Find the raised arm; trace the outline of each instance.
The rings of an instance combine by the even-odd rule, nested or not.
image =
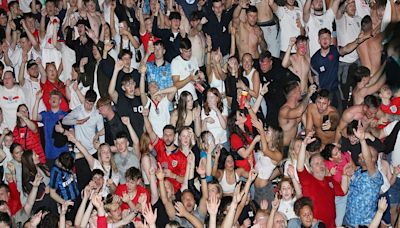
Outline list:
[[[153,144],[154,146],[157,143],[158,137],[154,131],[150,122],[148,118],[149,113],[149,109],[145,108],[144,108],[142,113],[143,115],[145,128],[147,133],[148,133]]]
[[[25,69],[28,57],[26,52],[25,54],[23,51],[22,56],[22,60],[19,71],[18,77],[18,81],[20,86],[23,87],[25,83],[25,79],[24,75],[25,73]]]
[[[310,132],[302,142],[298,156],[297,163],[297,172],[302,172],[304,169],[305,164],[306,150],[307,145],[311,143],[317,139],[313,138],[314,132]]]
[[[164,173],[160,163],[158,163],[158,168],[156,172],[156,176],[159,182],[159,186],[160,194],[161,199],[164,205],[168,216],[170,220],[173,220],[175,217],[176,212],[174,206],[170,200],[168,199],[166,191],[164,179],[165,179]]]
[[[354,134],[360,141],[361,147],[361,152],[367,168],[369,176],[372,176],[376,174],[376,168],[375,163],[372,158],[372,154],[371,153],[368,145],[365,138],[365,134],[364,130],[361,125],[361,123],[359,120],[359,124],[357,130],[353,128]]]
[[[291,52],[292,49],[296,42],[296,37],[291,37],[289,41],[289,44],[284,56],[283,60],[282,61],[282,67],[287,68],[289,68],[292,64],[290,60]]]
[[[140,86],[139,84],[140,94],[141,102],[144,106],[145,105],[148,103],[148,97],[146,92],[145,91],[146,71],[146,63],[144,63],[139,66],[140,80]],[[147,54],[146,55],[147,57]]]
[[[348,54],[355,50],[357,47],[365,41],[371,38],[373,36],[369,34],[363,34],[365,33],[361,32],[358,37],[353,42],[349,43],[343,47],[341,47],[339,48],[339,52],[340,56],[343,56]],[[334,1],[338,1],[340,0],[336,0]]]
[[[74,134],[73,134],[69,131],[68,130],[64,130],[64,135],[66,135],[68,139],[68,141],[73,142],[71,143],[75,144],[79,151],[83,154],[89,165],[90,169],[93,169],[94,165],[95,159],[87,150],[82,144],[81,142],[76,139]]]
[[[131,138],[133,143],[134,151],[135,152],[138,159],[140,160],[141,154],[140,155],[140,150],[139,139],[135,131],[130,122],[130,118],[126,116],[122,116],[124,117],[121,117],[121,120],[126,127],[127,127]]]
[[[118,93],[115,88],[116,86],[117,79],[119,72],[119,71],[123,69],[124,64],[122,60],[118,60],[115,64],[113,73],[108,89],[108,93],[110,97],[114,103],[117,103],[118,99]]]
[[[308,22],[310,18],[311,10],[311,6],[312,0],[306,0],[305,5],[304,3],[303,14],[303,20],[305,23],[309,23]]]
[[[37,121],[42,121],[42,117],[38,112],[39,103],[42,98],[43,94],[43,92],[41,90],[36,93],[36,97],[35,102],[32,113],[32,120]]]
[[[305,111],[309,103],[309,100],[316,90],[316,86],[315,85],[311,85],[308,90],[308,94],[307,95],[299,105],[295,108],[290,108],[286,106],[279,111],[279,116],[286,119],[295,119],[301,117]]]
[[[233,15],[232,22],[234,27],[238,28],[241,21],[240,16],[242,10],[248,8],[249,4],[249,1],[247,0],[240,0],[238,5],[235,9],[233,13]]]
[[[261,148],[264,155],[268,157],[276,163],[277,163],[282,160],[283,157],[281,152],[276,149],[272,150],[270,148],[267,141],[266,134],[264,130],[262,121],[257,119],[253,119],[252,117],[252,123],[253,125],[257,130],[259,134],[260,135],[262,148]]]

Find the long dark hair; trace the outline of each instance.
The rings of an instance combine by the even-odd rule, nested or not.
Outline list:
[[[190,92],[186,91],[183,91],[180,96],[178,101],[177,112],[178,116],[176,124],[176,129],[178,132],[184,127],[186,118],[187,116],[187,97],[192,96]]]
[[[231,135],[233,134],[237,134],[240,138],[244,145],[248,145],[248,142],[246,136],[245,138],[246,133],[247,135],[251,135],[250,130],[246,125],[244,125],[245,131],[242,130],[236,123],[237,119],[236,112],[240,112],[241,111],[237,111],[231,113],[228,118],[228,128]]]
[[[17,116],[17,122],[16,127],[19,128],[23,127],[22,124],[21,118]],[[22,104],[21,104],[17,107],[17,111],[18,113],[21,107],[25,107],[28,111],[28,115],[29,114],[29,110],[27,106],[28,105]]]
[[[29,182],[32,181],[37,173],[37,169],[35,163],[34,165],[33,156],[33,151],[31,150],[25,150],[23,154],[22,155],[21,161],[22,165],[22,183],[23,191],[28,194],[29,192],[28,185],[29,187]],[[48,176],[48,169],[45,165],[41,164],[36,165]]]

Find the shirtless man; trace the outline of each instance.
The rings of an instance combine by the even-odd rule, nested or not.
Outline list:
[[[297,134],[298,125],[302,118],[303,114],[306,110],[309,103],[309,99],[316,90],[316,86],[312,85],[309,87],[307,95],[300,102],[301,96],[300,84],[296,81],[291,81],[285,86],[284,91],[286,95],[287,100],[285,104],[280,108],[279,113],[278,120],[281,127],[283,131],[283,138],[284,152],[286,156],[287,150],[291,140],[295,138]]]
[[[379,69],[381,65],[381,55],[383,47],[382,48],[383,33],[378,33],[380,28],[380,23],[378,27],[373,27],[373,22],[370,16],[365,16],[361,22],[361,31],[365,34],[370,34],[374,36],[358,46],[357,51],[360,61],[361,65],[366,67],[370,70],[372,74],[375,74]]]
[[[363,104],[357,105],[352,106],[344,111],[339,124],[336,130],[335,143],[339,143],[341,136],[346,134],[344,131],[347,125],[354,120],[361,121],[363,128],[374,127],[377,125],[377,121],[375,118],[377,113],[380,106],[380,100],[373,95],[369,95],[365,97]]]
[[[290,38],[289,45],[285,53],[284,57],[282,61],[282,67],[287,68],[292,72],[300,78],[300,86],[302,95],[307,91],[308,83],[309,82],[313,85],[314,81],[311,75],[310,66],[310,57],[308,51],[308,37],[301,35],[296,38],[294,37]],[[296,53],[292,55],[290,53],[294,45],[296,45]]]
[[[335,136],[335,130],[339,122],[339,115],[338,111],[334,107],[330,105],[329,91],[324,89],[319,91],[316,99],[314,103],[309,104],[307,110],[306,133],[307,134],[311,132],[315,132],[318,137],[320,138],[323,145],[329,144],[334,142]]]
[[[250,53],[252,56],[252,58],[258,60],[259,56],[258,48],[260,47],[262,51],[267,51],[268,47],[264,39],[263,33],[259,26],[256,25],[257,21],[257,7],[249,5],[249,0],[240,0],[240,4],[236,7],[233,13],[233,25],[237,30],[236,37],[236,41],[239,53],[240,59],[242,58],[245,53]],[[246,12],[246,15],[241,15],[243,8]]]
[[[263,32],[264,38],[268,46],[268,48],[272,56],[276,58],[279,58],[280,54],[280,40],[278,34],[278,26],[275,20],[274,19],[272,9],[269,4],[269,0],[263,0],[256,2],[256,4],[255,5],[258,11],[258,18],[257,25],[261,28]]]
[[[381,87],[385,84],[386,80],[386,74],[382,74],[385,67],[385,64],[383,64],[378,72],[371,76],[370,74],[370,70],[367,68],[363,66],[358,66],[354,73],[354,77],[353,77],[356,84],[356,85],[353,91],[353,105],[357,105],[362,103],[367,95],[370,95],[375,93],[379,91]]]

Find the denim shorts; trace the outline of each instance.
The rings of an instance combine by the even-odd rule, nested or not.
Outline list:
[[[400,202],[400,178],[398,177],[397,177],[395,182],[390,188],[388,191],[390,201],[391,205],[398,205]]]

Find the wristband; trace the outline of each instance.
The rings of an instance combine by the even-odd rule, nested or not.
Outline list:
[[[200,177],[201,180],[206,179],[206,176],[202,177]]]

